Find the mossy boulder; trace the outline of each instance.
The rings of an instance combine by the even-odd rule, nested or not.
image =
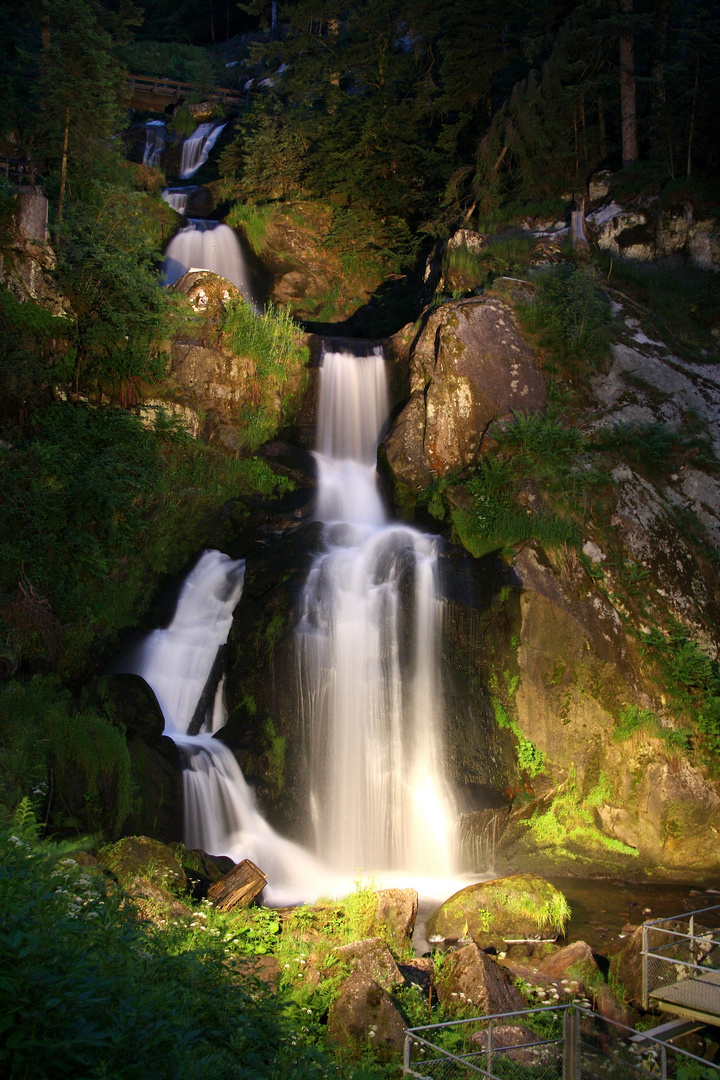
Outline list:
[[[99,850],[97,854],[98,860],[111,871],[124,888],[131,889],[138,878],[167,890],[171,890],[176,893],[185,891],[187,884],[187,878],[172,849],[156,840],[143,836],[124,837],[124,838]]]
[[[563,933],[571,911],[563,894],[543,878],[530,874],[518,874],[468,886],[453,895],[436,910],[428,921],[426,929],[430,939],[458,940],[471,938],[482,947],[513,941],[555,938]]]

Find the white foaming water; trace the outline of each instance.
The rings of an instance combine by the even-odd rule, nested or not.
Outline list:
[[[446,878],[454,871],[453,803],[442,773],[442,748],[439,730],[439,686],[436,646],[438,619],[436,541],[411,528],[387,522],[377,489],[374,465],[377,447],[388,412],[384,359],[378,349],[372,356],[358,357],[347,353],[325,352],[321,373],[317,456],[319,468],[318,516],[326,523],[324,551],[317,557],[306,584],[296,642],[302,717],[308,765],[309,802],[319,856],[336,870],[410,874],[418,878]]]
[[[178,213],[184,216],[189,202],[191,189],[173,189],[165,188],[161,193],[161,198]]]
[[[180,173],[180,178],[189,179],[205,162],[226,124],[215,125],[211,123],[201,123],[193,134],[184,140],[182,147]]]
[[[159,167],[161,155],[165,148],[167,135],[165,125],[163,121],[152,120],[147,122],[145,126],[146,130],[146,139],[143,157],[143,165],[151,167]]]
[[[306,851],[275,833],[259,812],[253,796],[230,749],[209,734],[192,736],[186,733],[213,668],[218,649],[227,641],[234,609],[242,593],[245,561],[235,561],[215,550],[205,552],[183,585],[173,620],[167,629],[152,632],[141,646],[133,669],[154,689],[165,718],[165,734],[171,737],[182,753],[185,809],[184,841],[189,848],[199,848],[215,855],[226,855],[237,862],[248,857],[264,871],[270,881],[265,893],[267,902],[278,904],[298,902],[329,888],[338,894],[349,891],[351,884],[332,875]],[[208,720],[213,731],[221,729],[226,719],[222,690],[224,680],[220,680]]]
[[[187,227],[181,230],[175,235],[166,248],[163,269],[163,284],[174,285],[190,268],[210,270],[235,284],[248,302],[252,303],[248,272],[238,237],[229,226],[212,221],[190,219]]]

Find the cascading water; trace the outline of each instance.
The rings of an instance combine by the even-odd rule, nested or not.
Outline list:
[[[384,359],[379,350],[363,358],[344,352],[325,352],[321,373],[317,457],[319,473],[318,516],[325,524],[325,547],[316,559],[305,588],[296,639],[302,724],[304,732],[310,808],[319,856],[337,871],[404,871],[423,876],[446,876],[453,871],[452,800],[442,775],[436,640],[438,619],[436,541],[411,528],[387,521],[376,485],[375,454],[388,411]]]
[[[163,121],[153,120],[147,122],[145,126],[146,130],[146,139],[143,157],[143,165],[155,168],[159,167],[160,163],[160,159],[166,145],[167,132]]]
[[[187,179],[194,175],[206,161],[219,136],[226,125],[224,124],[201,123],[193,134],[185,139],[182,146],[180,173],[181,178]]]
[[[179,231],[172,239],[166,249],[163,270],[163,283],[171,286],[190,269],[205,269],[220,275],[235,284],[248,302],[253,303],[246,263],[236,234],[229,226],[212,221],[189,219],[187,227]]]
[[[162,199],[178,213],[184,216],[186,212],[190,198],[191,188],[167,188],[162,191],[161,195]]]
[[[218,653],[228,638],[234,609],[243,593],[244,561],[235,561],[215,550],[203,554],[183,585],[173,620],[167,629],[154,631],[140,647],[131,668],[153,688],[165,718],[164,733],[173,739],[182,754],[185,810],[184,837],[186,846],[228,856],[237,861],[250,857],[269,878],[267,901],[277,903],[296,902],[314,893],[322,870],[309,854],[276,834],[258,811],[252,794],[230,749],[210,734],[223,726],[226,719],[221,678],[215,687],[213,677],[219,676]],[[206,700],[209,707],[198,716],[198,706]],[[192,735],[187,732],[203,726],[206,733]]]

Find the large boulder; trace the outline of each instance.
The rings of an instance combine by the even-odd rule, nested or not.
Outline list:
[[[343,984],[339,996],[330,1008],[327,1026],[329,1039],[347,1050],[354,1057],[360,1057],[371,1047],[381,1061],[387,1061],[403,1050],[405,1025],[404,1020],[386,991],[366,974],[356,970]]]
[[[383,443],[382,456],[396,486],[414,492],[435,478],[467,464],[475,456],[492,420],[519,411],[527,412],[541,409],[546,401],[545,383],[536,366],[534,354],[520,334],[512,308],[496,295],[446,303],[430,315],[412,350],[410,362],[410,398]]]
[[[369,938],[336,948],[333,952],[337,958],[348,964],[352,971],[358,971],[368,976],[385,989],[390,991],[391,987],[404,984],[404,979],[385,942],[378,938]]]
[[[167,890],[184,891],[187,885],[187,878],[172,849],[156,840],[143,836],[129,836],[102,848],[97,853],[98,860],[114,874],[121,886],[130,889],[140,879]]]
[[[483,946],[494,945],[521,940],[555,939],[563,931],[569,915],[569,908],[563,894],[543,878],[530,874],[518,874],[468,886],[454,894],[437,909],[427,922],[427,933],[431,939],[459,940],[472,938]]]
[[[524,1005],[523,999],[513,984],[510,974],[494,960],[473,943],[447,956],[436,982],[438,996],[448,1013],[468,1012],[488,1015],[522,1010]]]
[[[378,890],[377,897],[376,925],[384,931],[386,937],[399,945],[411,940],[418,911],[418,892],[413,889],[393,889]]]

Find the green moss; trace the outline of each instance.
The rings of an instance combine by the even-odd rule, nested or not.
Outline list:
[[[570,916],[570,909],[566,897],[549,882],[533,874],[517,874],[509,877],[469,886],[450,897],[431,917],[427,925],[428,933],[448,938],[468,936],[476,938],[485,933],[507,938],[529,936],[532,932],[544,934],[551,932],[562,934]]]
[[[532,817],[523,823],[531,832],[534,842],[540,847],[557,849],[558,853],[571,858],[576,858],[578,853],[572,850],[572,845],[585,850],[601,849],[632,857],[638,857],[638,850],[612,837],[607,836],[595,825],[592,808],[605,801],[610,792],[608,779],[601,772],[599,783],[584,799],[580,797],[574,779],[570,779],[556,794],[548,810],[542,813],[535,812]]]
[[[518,768],[533,778],[545,770],[545,755],[528,739],[524,735],[515,720],[510,718],[505,707],[499,699],[494,696],[491,698],[496,723],[501,730],[511,730],[517,741],[517,747],[516,751]],[[517,677],[510,680],[513,690],[517,683]]]

